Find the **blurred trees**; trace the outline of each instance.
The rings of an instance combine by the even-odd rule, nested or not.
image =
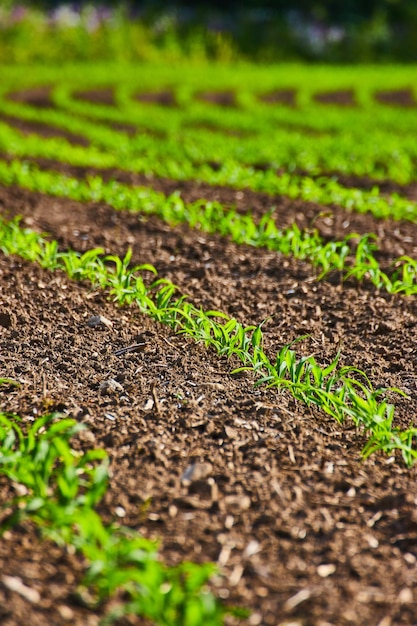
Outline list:
[[[87,6],[96,8],[105,7],[131,19],[140,20],[147,30],[149,41],[165,46],[167,38],[186,49],[200,45],[207,49],[208,56],[217,57],[221,49],[224,56],[242,56],[257,61],[297,60],[344,63],[365,62],[417,62],[417,0],[311,0],[196,0],[192,2],[185,0],[126,0],[122,3],[115,0],[77,0],[0,0],[0,5],[16,11],[27,5],[53,14],[59,6],[68,5],[70,11],[80,11]]]
[[[15,4],[25,4],[46,9],[55,7],[61,4],[68,4],[76,8],[84,4],[99,4],[109,6],[119,6],[123,4],[127,7],[141,10],[148,8],[156,10],[177,7],[183,7],[191,10],[196,9],[207,11],[219,10],[223,12],[233,11],[238,12],[245,9],[268,10],[279,12],[297,11],[307,17],[343,24],[358,21],[371,19],[377,14],[384,14],[387,20],[401,22],[417,18],[417,2],[413,0],[342,0],[285,0],[195,0],[191,2],[187,0],[174,0],[167,2],[160,0],[127,0],[123,3],[113,0],[100,0],[100,2],[94,2],[86,0],[79,0],[74,2],[63,0],[24,0]],[[8,4],[13,4],[12,0]]]

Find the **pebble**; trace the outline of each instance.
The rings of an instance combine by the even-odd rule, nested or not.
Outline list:
[[[102,382],[100,386],[99,391],[101,395],[110,395],[119,393],[124,391],[124,387],[120,383],[113,379],[109,379],[103,382]]]
[[[30,587],[26,586],[20,578],[6,575],[3,575],[1,580],[5,587],[12,591],[17,593],[25,599],[33,604],[37,604],[41,601],[41,597],[38,591]]]
[[[330,576],[336,572],[336,568],[335,564],[322,564],[317,567],[317,573],[321,578],[325,578],[329,576]]]
[[[95,328],[101,326],[107,326],[108,328],[112,328],[113,324],[110,320],[105,317],[101,315],[95,315],[90,317],[86,323],[88,327]]]
[[[182,485],[188,485],[192,482],[200,480],[205,478],[211,474],[213,468],[211,463],[206,462],[202,463],[194,463],[189,465],[184,472],[181,478]]]

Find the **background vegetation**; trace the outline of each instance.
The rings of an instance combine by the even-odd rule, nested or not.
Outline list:
[[[120,3],[103,0],[100,4],[80,2],[64,4],[49,0],[26,2],[3,0],[0,10],[0,62],[48,61],[58,56],[78,61],[87,58],[126,60],[173,60],[185,56],[194,60],[209,59],[228,61],[240,58],[264,62],[289,61],[316,61],[334,63],[371,62],[413,62],[417,60],[417,3],[410,0],[378,0],[316,1],[264,0],[260,3],[254,0],[220,0],[189,3],[179,0],[167,3],[153,0]]]

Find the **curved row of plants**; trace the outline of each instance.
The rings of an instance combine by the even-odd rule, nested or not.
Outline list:
[[[403,107],[399,116],[397,106],[388,106],[374,98],[375,92],[399,91],[412,97],[415,83],[415,71],[413,67],[398,66],[388,73],[383,67],[306,67],[287,64],[263,66],[246,64],[236,65],[205,66],[204,72],[199,72],[190,64],[174,67],[175,77],[171,67],[162,65],[141,66],[139,73],[135,65],[87,63],[81,65],[39,66],[23,67],[3,68],[1,91],[5,92],[42,85],[52,86],[51,97],[56,104],[75,112],[85,112],[91,103],[81,101],[77,96],[80,91],[113,89],[115,106],[123,107],[125,114],[144,118],[148,114],[155,118],[160,107],[152,107],[152,94],[166,93],[178,107],[163,111],[168,121],[172,119],[186,121],[188,116],[202,116],[228,130],[237,125],[258,132],[282,121],[326,132],[341,131],[349,128],[358,135],[363,128],[362,139],[369,132],[377,129],[392,133],[406,134],[416,129],[416,117],[412,107]],[[341,93],[347,94],[354,106],[332,106],[331,101],[321,102],[317,95]],[[236,102],[236,107],[215,105],[224,94]],[[284,106],[279,94],[293,98],[293,106]],[[147,96],[144,106],[137,103],[136,94]],[[92,103],[88,111],[93,115],[101,108]],[[219,99],[201,98],[205,94],[221,94]],[[115,107],[107,106],[102,110],[117,115]]]
[[[417,203],[397,194],[381,195],[377,186],[370,190],[346,187],[338,182],[335,176],[311,177],[288,173],[278,173],[275,168],[264,170],[226,158],[220,164],[203,161],[181,153],[178,141],[173,141],[170,148],[168,143],[143,135],[133,140],[104,126],[91,123],[87,136],[95,141],[89,146],[73,146],[66,139],[42,137],[32,134],[26,137],[0,120],[0,151],[5,154],[21,158],[47,158],[82,166],[115,168],[177,180],[198,180],[213,185],[229,186],[238,189],[248,188],[256,191],[319,203],[325,206],[337,205],[346,210],[364,213],[370,212],[377,217],[390,217],[397,220],[414,220],[417,213]],[[72,130],[85,133],[84,123],[77,120]]]
[[[120,304],[136,304],[140,310],[157,321],[169,325],[177,332],[189,334],[196,340],[214,348],[220,354],[238,360],[238,367],[234,368],[233,374],[246,370],[253,372],[257,384],[263,384],[287,390],[294,398],[309,405],[315,405],[341,423],[349,420],[368,435],[368,440],[362,452],[365,457],[378,450],[391,454],[395,450],[400,450],[406,465],[412,465],[417,455],[417,450],[413,445],[417,432],[417,428],[399,429],[394,422],[394,406],[385,399],[386,389],[374,389],[366,374],[354,367],[338,367],[339,354],[328,366],[321,367],[312,356],[298,358],[291,345],[284,346],[272,360],[263,349],[262,325],[245,327],[236,320],[219,311],[204,311],[196,307],[180,294],[173,282],[157,277],[149,286],[144,282],[143,272],[157,272],[150,264],[131,266],[131,250],[122,258],[112,255],[103,256],[103,249],[93,249],[82,254],[71,250],[60,252],[56,240],[49,241],[31,229],[22,229],[16,221],[1,221],[0,226],[0,249],[6,254],[16,254],[51,270],[64,270],[70,278],[89,281],[92,287],[106,290],[111,298]]]
[[[133,158],[147,151],[172,159],[189,160],[194,163],[231,161],[244,167],[263,166],[273,171],[282,168],[291,171],[300,171],[315,175],[330,173],[373,177],[376,181],[388,179],[398,183],[405,184],[415,179],[417,150],[410,134],[398,136],[392,131],[386,132],[379,126],[368,130],[358,121],[350,120],[347,113],[341,128],[333,127],[331,131],[310,129],[300,120],[277,119],[259,122],[259,111],[248,112],[243,120],[234,120],[232,114],[217,116],[207,115],[197,107],[185,113],[165,107],[162,116],[158,107],[131,106],[119,108],[82,103],[60,97],[58,101],[67,107],[44,109],[2,99],[0,103],[0,111],[23,120],[43,123],[83,135],[94,146],[107,149],[112,145],[125,157]],[[134,138],[123,131],[110,125],[129,124],[139,132]],[[228,132],[227,142],[222,134],[213,132],[213,126]],[[359,138],[357,129],[359,124],[362,130]],[[361,139],[368,132],[367,142]]]
[[[338,111],[330,106],[324,115],[321,107],[305,101],[301,107],[271,107],[253,100],[249,93],[236,92],[237,103],[242,108],[208,106],[200,101],[190,100],[188,90],[179,86],[178,101],[180,108],[165,106],[162,111],[157,102],[138,103],[131,86],[115,84],[115,106],[101,105],[74,97],[71,86],[64,83],[51,92],[53,104],[69,114],[100,122],[128,123],[138,127],[139,132],[145,130],[169,137],[181,134],[180,147],[189,145],[195,153],[200,142],[210,161],[218,153],[246,164],[269,163],[271,167],[280,167],[316,173],[334,172],[394,180],[404,184],[415,179],[416,147],[409,132],[415,127],[415,118],[410,111],[404,110],[403,115],[384,109],[357,110],[348,107]],[[212,132],[217,130],[227,134],[227,141],[220,135]]]
[[[0,160],[0,183],[7,185],[15,184],[30,190],[84,202],[102,202],[118,210],[155,215],[172,225],[182,222],[206,232],[229,237],[236,243],[266,248],[298,259],[307,260],[318,270],[322,279],[331,271],[339,271],[344,279],[354,278],[360,281],[367,280],[378,289],[382,289],[390,293],[399,293],[410,295],[417,293],[417,261],[407,256],[403,256],[393,261],[390,273],[383,271],[374,255],[377,250],[373,235],[348,234],[342,241],[324,242],[316,229],[300,230],[296,223],[285,229],[279,229],[273,218],[273,211],[266,214],[257,222],[251,213],[241,214],[232,209],[227,209],[218,202],[201,201],[185,203],[178,193],[168,196],[145,187],[133,187],[114,181],[105,182],[98,176],[81,180],[16,161],[9,163]]]

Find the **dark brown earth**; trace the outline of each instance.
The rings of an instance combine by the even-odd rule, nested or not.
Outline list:
[[[375,97],[381,103],[395,106],[408,107],[416,107],[417,103],[414,97],[413,89],[409,88],[394,90],[384,90],[376,92]]]
[[[295,402],[284,392],[254,387],[252,375],[231,376],[235,364],[139,314],[134,307],[122,309],[107,301],[104,294],[12,257],[0,256],[0,376],[20,381],[21,388],[0,387],[1,408],[30,420],[46,410],[57,410],[88,425],[73,445],[80,448],[105,447],[111,459],[111,485],[99,510],[107,520],[123,514],[122,522],[161,542],[161,558],[173,565],[185,559],[217,562],[222,575],[213,581],[213,591],[227,603],[251,608],[252,615],[244,625],[287,626],[409,626],[417,623],[417,500],[415,494],[416,468],[406,469],[400,457],[388,458],[380,453],[363,462],[360,453],[366,438],[350,424],[339,425],[320,411]],[[294,346],[298,354],[313,354],[323,366],[341,349],[341,365],[356,365],[367,373],[375,386],[397,386],[410,394],[408,399],[389,394],[396,407],[396,422],[403,427],[416,423],[417,407],[417,308],[415,299],[378,293],[370,284],[341,283],[338,275],[317,283],[312,265],[266,251],[243,246],[181,226],[172,228],[157,219],[118,212],[101,204],[83,204],[0,186],[0,214],[9,217],[22,214],[25,226],[50,233],[63,247],[83,251],[98,246],[121,256],[131,246],[135,263],[153,263],[162,277],[170,278],[191,301],[205,309],[221,309],[246,324],[264,321],[265,347],[271,357],[286,343],[306,334],[310,336]],[[107,607],[87,608],[75,594],[84,569],[80,557],[41,539],[30,524],[22,524],[0,540],[0,623],[4,626],[96,625]],[[107,171],[105,176],[133,184],[147,184],[167,194],[178,189],[187,202],[205,197],[259,216],[275,204],[277,224],[315,225],[326,238],[338,239],[352,232],[377,232],[383,265],[404,253],[417,257],[417,226],[348,213],[335,206],[328,215],[318,217],[323,207],[278,197],[196,183],[161,180],[118,171]],[[180,478],[193,463],[202,470],[202,477],[186,486]],[[99,387],[111,378],[122,384],[123,390],[106,396]],[[104,315],[113,325],[92,329],[85,323],[93,315]],[[9,499],[14,490],[0,476],[0,502]],[[9,577],[20,579],[33,593],[12,591]],[[116,355],[117,349],[144,342],[144,351]],[[89,170],[60,165],[61,171],[83,177]],[[138,617],[119,624],[145,624]],[[30,93],[34,101],[46,96],[40,92]]]
[[[38,134],[45,137],[54,137],[65,138],[70,144],[86,146],[91,143],[83,136],[57,127],[43,122],[23,120],[19,118],[10,115],[0,114],[0,120],[5,122],[25,135],[32,134]]]
[[[176,106],[177,104],[176,99],[173,93],[167,90],[155,92],[144,92],[135,94],[135,99],[140,102],[143,103],[158,104],[164,106]]]
[[[339,106],[356,106],[355,94],[354,90],[349,89],[345,90],[332,91],[316,93],[313,99],[320,103],[325,104],[335,104]]]
[[[70,144],[77,145],[86,146],[90,145],[90,141],[84,136],[50,124],[36,121],[24,120],[10,115],[0,114],[0,120],[5,122],[25,135],[32,134],[38,134],[45,137],[54,137],[65,138]],[[112,120],[101,120],[101,124],[106,124],[115,130],[126,132],[130,137],[142,131],[138,127],[128,123],[120,122],[116,122]]]
[[[12,101],[29,104],[32,106],[39,108],[49,108],[52,103],[51,94],[52,90],[52,86],[48,86],[41,86],[30,89],[25,89],[7,94],[7,98]]]
[[[221,106],[230,107],[236,106],[236,94],[232,91],[209,91],[205,92],[201,92],[196,94],[197,99],[213,104]]]
[[[271,104],[283,104],[292,107],[296,107],[296,102],[297,90],[293,89],[283,89],[277,90],[259,96],[259,99],[263,102]]]
[[[74,92],[74,97],[82,100],[86,100],[90,102],[98,104],[102,104],[110,106],[116,106],[116,100],[114,91],[112,87],[104,87],[106,88],[100,87],[100,88],[78,91]]]

